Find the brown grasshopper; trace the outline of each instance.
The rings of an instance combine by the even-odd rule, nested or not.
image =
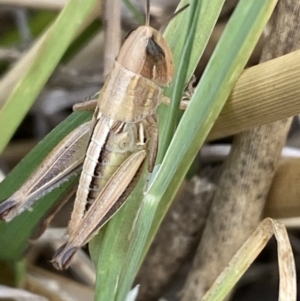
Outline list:
[[[63,269],[68,267],[71,259],[77,250],[87,243],[124,203],[126,199],[137,183],[142,169],[143,163],[147,160],[148,172],[153,172],[158,146],[158,127],[156,113],[157,107],[163,100],[162,88],[169,85],[172,80],[174,72],[172,53],[161,33],[149,26],[149,1],[147,1],[146,25],[139,27],[128,35],[100,92],[96,102],[90,102],[79,106],[96,107],[92,121],[84,124],[69,134],[53,151],[24,185],[21,189],[0,205],[0,217],[8,221],[30,207],[37,197],[65,181],[82,166],[82,170],[76,195],[74,207],[68,227],[68,241],[56,251],[52,262],[56,268]],[[187,7],[185,5],[177,14]]]

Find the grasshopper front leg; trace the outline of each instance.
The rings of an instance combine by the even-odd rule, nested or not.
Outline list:
[[[71,229],[71,233],[68,240],[56,253],[52,261],[53,265],[58,269],[65,269],[69,266],[70,261],[77,250],[87,243],[112,216],[124,203],[124,197],[123,195],[130,185],[135,185],[134,179],[146,156],[146,150],[140,150],[129,157],[119,168],[108,181],[106,185],[96,199],[75,229]]]

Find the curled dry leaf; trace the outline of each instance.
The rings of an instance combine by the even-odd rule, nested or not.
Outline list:
[[[269,218],[265,218],[247,240],[232,258],[227,266],[215,281],[209,290],[200,301],[223,300],[224,296],[229,293],[232,288],[245,272],[265,246],[273,234],[277,240],[278,248],[279,276],[280,276],[279,291],[279,301],[296,301],[297,292],[296,275],[294,258],[285,226],[281,223]]]

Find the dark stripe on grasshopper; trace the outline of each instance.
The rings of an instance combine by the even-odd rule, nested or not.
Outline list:
[[[95,167],[93,171],[93,176],[91,181],[89,185],[89,192],[87,198],[90,201],[86,203],[86,207],[85,210],[88,210],[91,204],[94,200],[95,199],[91,196],[94,192],[95,188],[94,189],[95,185],[94,180],[97,179],[98,170],[99,164],[101,167],[101,156],[105,150],[105,146],[110,136],[110,132],[109,132],[105,139],[105,141],[103,145],[97,158],[98,162]],[[89,143],[95,143],[92,139],[94,135],[94,132],[96,128],[96,125],[95,125],[91,134],[91,137]]]
[[[111,129],[111,130],[117,134],[122,132],[122,130],[123,132],[126,124],[126,122],[116,121],[118,122],[115,122]]]
[[[113,216],[122,206],[133,190],[138,182],[141,176],[144,166],[145,163],[147,163],[147,157],[146,157],[135,175],[132,179],[132,180],[123,193],[118,200],[111,208],[106,215],[97,225],[94,229],[95,230],[99,229],[103,227],[105,223],[107,223]]]
[[[105,141],[97,158],[97,163],[94,169],[92,175],[93,173],[92,179],[89,185],[89,192],[87,197],[88,201],[85,210],[88,210],[90,206],[95,199],[95,192],[100,192],[103,187],[99,187],[98,182],[100,178],[103,178],[103,163],[107,163],[107,160],[105,159],[107,151],[106,148],[107,143],[110,137],[112,132],[116,134],[118,134],[122,132],[123,131],[126,124],[125,122],[117,121],[113,123],[113,124],[110,131],[106,137]],[[95,126],[91,135],[91,138],[89,143],[95,143],[92,139],[96,126]],[[107,180],[109,179],[108,177]]]

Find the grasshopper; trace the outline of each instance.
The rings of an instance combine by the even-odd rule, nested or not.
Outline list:
[[[84,124],[66,136],[22,187],[8,199],[0,205],[0,218],[9,221],[28,208],[42,195],[69,179],[71,175],[82,169],[71,218],[68,227],[68,241],[58,249],[53,258],[52,263],[58,269],[64,269],[68,267],[73,256],[79,248],[86,244],[117,211],[124,203],[126,199],[135,186],[140,176],[143,165],[147,164],[148,173],[153,172],[158,146],[158,125],[156,113],[157,106],[165,99],[162,93],[162,89],[171,83],[174,73],[174,66],[171,50],[160,32],[149,26],[149,1],[147,1],[146,20],[146,25],[139,27],[128,35],[122,46],[111,70],[100,92],[96,101],[84,103],[77,106],[95,110],[92,121]],[[173,15],[176,15],[187,7],[187,5]]]

